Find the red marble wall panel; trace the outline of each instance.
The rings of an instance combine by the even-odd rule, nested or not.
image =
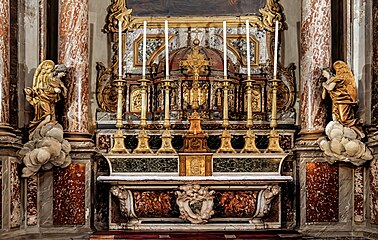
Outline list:
[[[10,88],[10,74],[9,70],[10,58],[10,41],[10,8],[9,1],[0,1],[0,17],[1,21],[0,28],[0,63],[1,61],[0,68],[0,124],[9,123],[9,108],[10,98],[9,94]]]
[[[370,217],[371,223],[376,224],[378,224],[378,161],[375,159],[371,162],[369,170],[370,186],[370,202],[369,206],[370,210]]]
[[[35,175],[28,178],[27,179],[27,210],[26,208],[27,214],[27,225],[36,225],[38,216],[37,211],[37,190],[38,192],[37,185],[37,176]]]
[[[301,42],[301,47],[300,51],[301,55],[301,86],[304,86],[301,90],[301,131],[309,133],[323,131],[325,124],[325,112],[326,112],[321,99],[322,86],[321,82],[322,78],[322,69],[331,65],[331,0],[302,0]]]
[[[64,121],[65,129],[69,132],[88,133],[89,113],[88,99],[89,91],[89,57],[88,44],[89,40],[88,19],[88,0],[59,0],[59,45],[58,49],[59,53],[58,62],[64,64],[69,68],[69,70],[66,76],[66,83],[69,92],[69,96],[65,103],[65,112]]]
[[[11,195],[10,214],[11,212],[10,221],[10,227],[13,228],[19,227],[21,223],[21,188],[20,175],[18,172],[18,164],[12,161],[11,160],[10,167],[10,175],[11,191]]]
[[[53,221],[54,225],[85,225],[85,164],[72,164],[66,168],[54,168],[53,191]]]
[[[327,163],[321,162],[307,162],[306,165],[306,222],[337,222],[339,217],[339,195],[338,191],[339,187],[339,170],[337,165],[331,165]]]
[[[357,222],[363,222],[364,218],[364,168],[362,167],[358,167],[354,169],[354,221]]]

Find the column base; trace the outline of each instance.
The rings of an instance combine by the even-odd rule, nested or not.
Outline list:
[[[320,129],[322,130],[316,130],[302,131],[299,133],[300,137],[299,139],[298,137],[298,141],[315,141],[321,137],[324,136],[324,129]]]
[[[88,133],[76,132],[65,132],[64,134],[64,138],[70,142],[93,142],[92,138],[92,134]]]

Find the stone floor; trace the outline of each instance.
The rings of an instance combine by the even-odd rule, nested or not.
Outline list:
[[[185,240],[205,240],[226,239],[233,240],[239,239],[243,240],[252,239],[257,239],[262,240],[267,239],[302,239],[302,235],[297,232],[293,231],[260,231],[255,231],[251,232],[97,232],[91,236],[90,240],[118,239],[131,240],[137,239],[150,240],[156,239]]]

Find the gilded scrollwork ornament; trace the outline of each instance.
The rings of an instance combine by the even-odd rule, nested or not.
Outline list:
[[[132,9],[128,9],[126,5],[126,0],[112,0],[111,4],[108,8],[108,13],[106,17],[106,23],[102,30],[105,33],[114,33],[118,32],[118,18],[121,16],[125,22],[123,25],[123,29],[121,30],[125,31],[129,26],[132,21],[131,15],[132,13]]]
[[[280,3],[279,5],[279,0],[267,0],[266,4],[263,8],[259,10],[262,16],[262,22],[265,28],[269,31],[273,32],[275,27],[275,22],[279,20],[279,29],[282,30],[286,30],[287,26],[285,22],[285,17],[283,13],[283,8]]]

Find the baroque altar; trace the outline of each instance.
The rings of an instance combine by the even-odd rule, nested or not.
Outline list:
[[[96,184],[97,191],[101,191],[96,200],[109,215],[103,219],[110,229],[158,230],[205,229],[244,229],[281,228],[288,222],[295,221],[282,215],[282,203],[290,194],[287,189],[293,179],[293,165],[291,150],[294,144],[294,127],[296,114],[294,109],[295,91],[294,65],[283,66],[278,59],[279,32],[285,31],[286,25],[281,5],[275,0],[260,1],[248,6],[252,15],[200,17],[193,12],[183,16],[179,10],[173,7],[168,21],[162,16],[155,16],[160,9],[152,8],[148,14],[133,6],[134,1],[119,1],[111,3],[103,31],[111,36],[114,48],[113,64],[108,67],[98,62],[97,99],[100,107],[97,112],[97,146],[103,154],[97,157]]]

